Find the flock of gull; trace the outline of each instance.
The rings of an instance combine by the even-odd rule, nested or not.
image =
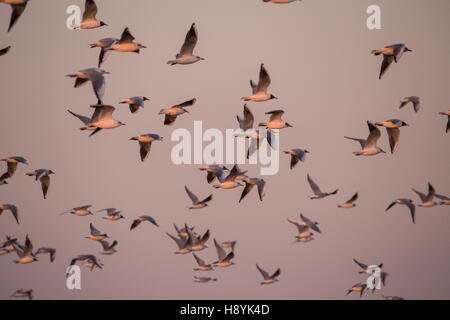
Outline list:
[[[108,72],[100,68],[112,52],[129,52],[140,53],[146,46],[136,41],[129,28],[125,28],[119,38],[104,38],[90,44],[90,48],[100,48],[97,67],[88,68],[66,75],[75,79],[75,89],[90,81],[97,101],[92,107],[93,111],[91,116],[81,115],[68,110],[70,114],[79,119],[83,125],[80,130],[90,131],[90,137],[104,129],[120,128],[124,123],[113,118],[115,107],[103,103],[106,84],[105,76]],[[192,255],[195,261],[194,271],[199,272],[211,271],[215,268],[227,268],[234,264],[236,241],[219,241],[213,238],[218,260],[207,263],[199,256],[199,252],[207,248],[206,244],[210,238],[210,230],[201,232],[185,223],[181,228],[174,224],[175,233],[166,232],[167,236],[175,242],[177,255]],[[264,179],[250,176],[236,165],[230,169],[222,165],[210,164],[199,169],[206,173],[207,184],[211,184],[217,180],[213,187],[217,189],[231,189],[243,187],[239,203],[256,187],[261,202],[265,195],[266,183]],[[284,110],[276,110],[265,112],[269,117],[268,121],[259,123],[258,128],[254,129],[254,116],[248,105],[244,104],[243,117],[237,116],[237,121],[243,137],[250,139],[247,157],[254,153],[265,139],[271,145],[271,130],[278,130],[293,127],[283,119]],[[401,127],[410,126],[399,118],[376,122],[367,121],[369,133],[366,139],[350,137],[344,138],[358,142],[359,150],[352,152],[357,156],[373,156],[386,152],[376,145],[381,136],[380,126],[385,128],[390,147],[390,153],[394,153],[399,144]],[[48,254],[51,263],[56,259],[56,249],[44,246],[35,250],[28,234],[23,245],[17,238],[8,235],[0,247],[0,255],[15,253],[18,258],[12,262],[19,264],[28,264],[37,261],[39,255]],[[187,32],[184,43],[175,58],[167,62],[169,66],[194,64],[205,59],[193,53],[199,36],[194,22]],[[267,101],[278,98],[269,92],[271,79],[265,65],[261,63],[258,82],[250,81],[251,95],[242,98],[246,103]],[[315,234],[322,234],[318,223],[300,213],[300,219],[287,219],[297,229],[295,241],[301,243],[313,242]],[[383,59],[379,76],[380,80],[393,63],[398,63],[403,54],[412,51],[404,44],[393,44],[371,52],[376,56],[381,55]],[[97,6],[94,0],[86,0],[84,13],[80,24],[73,27],[79,29],[93,29],[108,25],[97,18]],[[100,243],[102,256],[115,254],[118,241],[109,242],[109,236],[90,223],[89,233],[85,238]],[[429,182],[427,195],[414,189],[420,200],[419,207],[428,208],[438,205],[450,205],[450,197],[438,194]],[[188,112],[188,108],[196,104],[196,98],[160,110],[159,115],[164,115],[164,125],[173,125],[178,117]],[[7,165],[7,171],[0,176],[0,185],[7,185],[17,171],[19,165],[29,165],[28,160],[21,156],[9,156],[2,159]],[[164,138],[154,133],[148,133],[129,138],[139,143],[140,158],[143,162],[149,155],[153,141],[162,142]],[[46,199],[50,186],[50,176],[56,173],[49,169],[38,169],[25,174],[40,182],[44,199]],[[92,271],[97,268],[102,269],[103,265],[94,254],[81,254],[70,260],[69,266],[81,263]],[[29,0],[0,0],[1,3],[9,4],[13,8],[8,33],[26,8]],[[212,193],[202,200],[185,185],[185,190],[192,203],[188,209],[204,209],[213,198]],[[312,191],[311,199],[321,199],[338,194],[338,189],[325,193],[308,173],[307,179]],[[305,149],[295,148],[283,152],[290,156],[290,169],[294,169],[299,162],[304,162],[309,151]],[[144,96],[134,96],[119,102],[129,106],[130,112],[134,114],[150,99]],[[387,206],[386,212],[397,204],[408,207],[413,224],[415,222],[416,204],[412,199],[399,198],[394,200]],[[282,270],[278,267],[271,275],[256,263],[256,269],[262,274],[262,284],[271,284],[277,282]],[[124,217],[121,211],[115,208],[107,208],[96,211],[107,214],[101,218],[111,221],[121,221]],[[66,210],[63,214],[70,214],[81,217],[93,215],[92,206],[86,205]],[[130,231],[147,222],[158,228],[158,222],[151,216],[143,215],[132,221]],[[0,215],[6,211],[10,212],[18,225],[20,221],[17,205],[3,203],[0,207]],[[420,98],[415,95],[402,99],[399,108],[411,103],[415,112],[420,111]],[[33,290],[18,289],[11,297],[33,299]],[[349,288],[347,294],[355,292],[361,295],[368,289],[364,281]],[[339,208],[350,209],[356,206],[358,191],[347,202],[338,205]],[[194,282],[205,283],[219,280],[214,277],[194,276]],[[370,275],[372,271],[369,266],[353,259],[361,269],[360,273]],[[262,0],[266,2],[281,4],[293,2],[296,0]],[[450,110],[439,114],[449,116],[445,132],[450,131]],[[0,51],[0,55],[6,55],[10,50],[10,46]],[[381,278],[383,285],[388,274],[382,271]],[[382,296],[390,300],[403,299],[396,296]],[[439,203],[434,200],[441,199]]]

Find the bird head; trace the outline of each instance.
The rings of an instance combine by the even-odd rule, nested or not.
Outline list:
[[[104,23],[106,22],[100,21],[100,26],[108,26],[108,24]]]
[[[286,127],[293,127],[293,126],[286,122]]]
[[[405,46],[405,52],[409,52],[407,51],[411,52],[413,51]]]
[[[277,97],[272,94],[270,95],[270,99],[279,99]]]
[[[150,99],[144,96],[143,99],[145,101],[151,100]]]

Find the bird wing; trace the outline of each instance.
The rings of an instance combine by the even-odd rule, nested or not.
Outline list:
[[[259,81],[256,89],[256,93],[267,93],[267,90],[271,83],[271,80],[269,75],[264,65],[265,64],[261,64],[260,72],[259,77]]]
[[[115,107],[107,105],[103,105],[100,110],[99,120],[110,120],[112,119],[112,115],[115,110]]]
[[[91,235],[96,236],[101,235],[101,233],[98,229],[97,230],[91,222],[90,225],[90,229]]]
[[[153,142],[139,142],[140,148],[140,153],[141,161],[144,161],[148,155],[151,149],[152,143]]]
[[[367,270],[368,266],[368,265],[365,264],[360,262],[354,258],[353,259],[353,260],[356,264],[362,268],[362,269]]]
[[[193,254],[193,255],[196,261],[199,266],[205,266],[205,262],[194,253]]]
[[[185,190],[191,200],[194,205],[199,203],[199,201],[198,197],[187,188],[187,186],[185,186]]]
[[[399,128],[386,128],[389,138],[391,153],[395,153],[394,152],[398,144],[400,136],[400,132]]]
[[[346,202],[346,203],[350,204],[357,200],[358,198],[358,192],[357,192],[352,196],[353,197]]]
[[[240,203],[246,195],[252,190],[255,185],[256,184],[247,183],[246,181],[245,187],[243,191],[239,200]]]
[[[199,202],[203,204],[204,204],[212,200],[213,195],[212,194],[210,195],[206,198],[203,200]]]
[[[9,46],[5,48],[0,50],[0,56],[2,56],[8,53],[11,47],[12,46]]]
[[[260,267],[258,266],[260,265],[256,264],[256,267],[262,275],[265,281],[266,280],[270,278],[270,277],[268,273]]]
[[[257,181],[257,184],[259,197],[260,199],[260,201],[262,201],[264,196],[265,196],[266,188],[266,184],[265,180],[261,179]]]
[[[360,144],[362,150],[363,148],[364,150],[364,147],[366,143],[366,139],[361,139],[355,138],[344,136],[344,138],[356,141]]]
[[[88,117],[81,115],[75,113],[69,110],[67,110],[69,113],[76,117],[81,121],[84,123],[82,124],[88,125],[91,121],[92,120]]]
[[[320,194],[321,192],[320,188],[319,187],[312,179],[308,173],[307,175],[307,180],[309,183],[311,188],[315,195],[316,194]]]
[[[19,223],[18,214],[18,210],[16,206],[11,204],[7,204],[3,206],[5,207],[11,212],[15,219],[18,225]]]
[[[244,116],[243,121],[241,127],[241,129],[245,131],[249,129],[253,128],[254,122],[254,118],[253,114],[246,104],[245,106],[244,104],[244,110],[243,114]]]
[[[273,110],[275,111],[266,112],[266,114],[270,114],[271,115],[269,120],[270,122],[275,121],[281,121],[281,118],[284,113],[284,111],[282,110]]]
[[[222,246],[214,239],[214,242],[216,249],[218,257],[218,260],[219,262],[224,261],[225,257],[226,257],[226,253]]]
[[[21,4],[11,4],[12,11],[11,14],[10,23],[8,28],[8,32],[10,31],[24,11],[26,7],[27,3],[28,2],[25,2]]]
[[[135,38],[134,37],[130,32],[128,27],[126,27],[122,33],[121,37],[119,41],[120,44],[128,43],[132,43],[133,42]]]
[[[196,27],[194,22],[186,35],[185,40],[180,50],[180,56],[189,56],[193,54],[193,51],[197,43],[198,37]]]
[[[159,227],[159,226],[155,219],[150,216],[146,215],[145,216],[141,216],[140,218],[145,219],[145,220],[150,222],[154,225],[158,227]]]
[[[173,108],[180,108],[189,107],[194,105],[197,99],[195,98],[192,99],[187,101],[186,101],[177,105],[173,106]]]
[[[376,148],[376,144],[381,135],[381,133],[379,129],[373,124],[371,122],[367,121],[367,122],[369,129],[369,133],[368,137],[364,146],[364,149]]]
[[[394,56],[388,56],[384,55],[379,76],[379,79],[381,79],[384,74],[387,70],[394,60]]]
[[[420,198],[422,202],[426,202],[427,199],[427,195],[424,194],[419,191],[414,189],[413,187],[412,189]]]
[[[317,227],[316,223],[312,221],[306,217],[301,214],[300,215],[300,216],[304,223],[308,225],[310,228],[319,233],[321,233],[320,229]]]
[[[42,190],[45,198],[49,188],[50,184],[50,176],[48,175],[44,175],[39,179],[41,183]]]
[[[83,14],[82,20],[84,21],[91,20],[95,20],[98,9],[96,4],[94,0],[86,0],[85,5],[85,10]]]
[[[29,235],[26,235],[25,248],[23,253],[23,257],[29,256],[31,255],[33,250],[33,246],[31,241],[28,236]]]

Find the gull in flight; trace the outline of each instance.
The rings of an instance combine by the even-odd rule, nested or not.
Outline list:
[[[227,189],[231,189],[235,188],[239,186],[244,186],[239,182],[235,181],[245,173],[241,172],[237,165],[234,165],[234,166],[230,172],[227,177],[218,184],[213,186],[214,188]]]
[[[450,109],[449,111],[443,112],[439,112],[440,116],[441,115],[447,116],[448,120],[447,118],[446,132],[447,134],[450,130]]]
[[[132,97],[124,101],[118,103],[123,104],[128,104],[129,106],[130,111],[134,114],[135,113],[140,109],[138,108],[144,108],[144,102],[150,100],[150,99],[144,96],[135,96],[137,97]]]
[[[256,178],[245,178],[241,180],[245,183],[245,187],[243,191],[239,200],[239,203],[243,200],[246,195],[256,186],[257,186],[258,193],[260,201],[263,201],[263,197],[265,196],[266,186],[266,182],[264,179]]]
[[[98,241],[101,243],[103,250],[100,254],[105,255],[111,255],[117,252],[115,249],[115,248],[118,243],[119,242],[115,240],[110,244],[105,240],[100,240],[102,241]]]
[[[74,86],[76,88],[80,87],[88,81],[91,81],[93,90],[98,100],[98,105],[102,104],[102,100],[105,92],[106,81],[105,80],[104,74],[108,74],[110,73],[102,69],[96,68],[88,68],[79,71],[73,74],[68,74],[67,77],[76,78]]]
[[[267,101],[273,99],[278,99],[272,94],[267,93],[268,88],[271,83],[271,79],[263,63],[260,67],[259,80],[257,85],[250,79],[250,85],[252,89],[252,95],[241,98],[246,101],[251,101],[258,102]]]
[[[89,254],[85,255],[80,255],[77,257],[72,259],[69,266],[73,266],[74,265],[78,262],[87,262],[91,270],[91,271],[96,267],[102,269],[102,266],[97,259],[96,256]]]
[[[24,11],[27,5],[29,0],[0,0],[0,3],[8,4],[10,5],[12,10],[11,15],[8,31],[9,32],[18,20]]]
[[[268,129],[281,129],[291,127],[293,126],[281,119],[281,118],[285,111],[281,110],[273,110],[275,111],[271,111],[264,113],[269,115],[270,113],[270,117],[269,122],[267,122],[259,123],[259,126],[265,127]]]
[[[358,198],[358,192],[356,192],[349,200],[342,204],[338,205],[339,208],[352,208],[356,206],[356,204],[354,203]]]
[[[0,216],[2,215],[3,211],[9,210],[11,213],[14,217],[17,224],[19,224],[18,211],[17,207],[15,205],[9,204],[2,204],[4,205],[0,205]]]
[[[354,258],[353,257],[353,261],[363,270],[359,271],[359,274],[365,274],[372,275],[374,272],[375,271],[371,268],[369,268],[369,265],[365,264],[360,262]],[[385,272],[380,272],[380,278],[384,287],[386,280],[386,279],[389,274]],[[381,269],[383,267],[383,263],[376,265],[377,267]]]
[[[160,136],[156,134],[153,134],[149,133],[151,134],[146,134],[133,137],[128,140],[138,141],[139,142],[140,150],[140,157],[142,162],[146,159],[151,149],[152,143],[155,141],[163,141],[163,137]]]
[[[191,243],[190,250],[193,251],[200,251],[206,248],[208,247],[204,244],[209,240],[210,235],[210,231],[208,230],[205,232],[203,236],[198,236],[189,229],[187,225],[185,225],[185,230],[186,228],[188,235],[189,233],[190,245]]]
[[[299,161],[304,162],[306,158],[306,154],[310,152],[309,151],[305,149],[300,149],[296,148],[298,149],[293,149],[289,151],[282,151],[286,154],[291,154],[290,169],[292,169],[296,166]]]
[[[172,66],[178,64],[184,65],[191,64],[195,63],[201,60],[206,60],[200,57],[193,54],[193,52],[198,40],[198,34],[195,23],[193,23],[190,29],[186,35],[185,40],[181,48],[180,53],[176,54],[176,59],[168,61],[167,64]]]
[[[227,255],[225,250],[214,238],[214,242],[216,249],[218,257],[218,261],[214,262],[213,265],[215,267],[228,267],[234,264],[234,263],[230,260],[234,258],[234,250],[230,251]]]
[[[338,190],[339,189],[337,189],[330,193],[324,192],[321,191],[319,187],[312,179],[308,173],[307,176],[307,180],[314,194],[314,196],[311,196],[310,199],[320,199],[324,198],[328,196],[337,194]]]
[[[376,145],[381,135],[380,131],[374,124],[367,120],[367,124],[369,129],[369,134],[367,139],[363,139],[353,138],[345,136],[344,138],[356,141],[361,145],[362,151],[353,152],[354,155],[359,156],[363,155],[364,156],[372,156],[381,153],[387,153]]]
[[[14,261],[14,263],[19,264],[28,264],[39,260],[33,255],[33,246],[31,241],[28,236],[29,235],[26,235],[25,246],[26,247],[22,248],[14,243],[14,247],[19,259]]]
[[[243,116],[241,119],[241,117],[237,115],[237,120],[239,124],[240,129],[244,131],[246,131],[253,128],[254,122],[254,118],[253,114],[246,104],[244,106]]]
[[[224,172],[229,170],[225,166],[221,166],[214,164],[213,165],[209,165],[203,168],[199,168],[200,171],[206,171],[207,173],[207,181],[209,184],[213,182],[216,178],[220,181],[223,180]]]
[[[136,227],[142,223],[142,222],[147,221],[151,223],[157,227],[159,227],[159,226],[155,219],[150,216],[146,215],[143,215],[133,221],[131,226],[130,229],[131,230],[135,229]]]
[[[206,277],[202,277],[194,276],[194,282],[201,283],[207,283],[211,281],[217,281],[217,278]]]
[[[44,200],[45,199],[46,199],[47,194],[50,184],[50,175],[56,173],[51,170],[47,169],[38,169],[33,172],[25,174],[31,176],[35,176],[35,181],[40,180],[43,193]]]
[[[7,166],[7,172],[4,173],[0,178],[0,180],[3,180],[11,178],[14,174],[16,170],[19,163],[28,165],[28,161],[23,157],[19,156],[14,156],[6,158],[0,160],[6,162]]]
[[[367,288],[367,284],[365,283],[360,283],[353,285],[351,289],[348,289],[346,296],[353,292],[359,292],[360,294],[360,296],[361,298],[364,292]]]
[[[67,111],[71,114],[76,117],[86,125],[80,128],[82,131],[86,130],[93,132],[88,136],[90,137],[98,132],[103,129],[111,129],[119,127],[125,125],[125,124],[120,121],[113,119],[113,113],[116,109],[112,106],[100,104],[90,106],[95,109],[91,118],[81,115],[75,113],[69,110]]]
[[[62,213],[60,214],[64,214],[69,213],[78,216],[82,216],[93,215],[93,213],[88,209],[92,207],[91,205],[83,205],[85,206],[81,206],[73,208]]]
[[[397,119],[391,119],[393,120],[389,120],[381,122],[376,122],[375,125],[380,126],[382,126],[386,128],[388,134],[391,151],[392,155],[393,154],[399,142],[400,136],[400,129],[398,128],[405,126],[409,126],[407,123],[401,120]]]
[[[10,236],[6,236],[6,241],[1,244],[0,249],[0,255],[4,255],[12,252],[15,251],[15,246],[18,245],[17,240],[16,238],[11,238]]]
[[[435,197],[436,197],[441,200],[440,205],[450,205],[450,197],[444,195],[436,194],[435,193]]]
[[[200,258],[194,253],[193,254],[193,255],[198,265],[199,266],[193,269],[195,271],[208,271],[213,270],[212,264],[207,264]]]
[[[32,289],[28,290],[20,289],[16,291],[9,297],[12,298],[28,298],[29,300],[33,300],[33,291]]]
[[[74,29],[91,29],[98,28],[103,26],[107,26],[107,24],[102,21],[99,20],[98,21],[96,17],[98,9],[96,4],[94,0],[86,0],[85,3],[85,8],[80,25],[74,27]]]
[[[420,198],[422,202],[422,203],[417,205],[420,207],[428,208],[436,205],[438,205],[438,203],[433,201],[433,200],[435,196],[435,190],[433,186],[429,183],[428,184],[428,194],[426,194],[426,195],[418,191],[413,188],[412,189]]]
[[[388,207],[386,208],[385,212],[386,212],[390,209],[396,204],[405,205],[409,208],[413,224],[415,224],[415,206],[412,200],[403,198],[399,198],[390,203]]]
[[[420,109],[420,97],[416,96],[410,96],[402,99],[399,108],[400,109],[402,108],[409,103],[412,103],[414,111],[417,113]]]
[[[139,54],[141,49],[148,48],[140,43],[134,41],[135,39],[133,35],[130,32],[128,27],[126,27],[122,33],[121,38],[110,46],[105,48],[106,51],[110,51],[127,52],[134,52]]]
[[[185,237],[180,235],[180,237],[176,237],[166,232],[166,233],[171,239],[175,241],[178,247],[178,251],[175,252],[175,254],[186,254],[190,252],[191,252],[192,242],[190,236],[188,235]]]
[[[204,208],[209,205],[207,203],[212,200],[212,194],[208,196],[208,197],[201,201],[199,199],[196,195],[189,190],[187,186],[185,186],[185,190],[192,202],[192,206],[189,207],[189,209],[199,209]]]
[[[380,49],[372,50],[372,52],[371,53],[377,56],[381,54],[383,55],[383,60],[379,76],[380,80],[384,74],[392,63],[393,62],[397,63],[400,59],[401,58],[403,53],[406,52],[413,51],[411,50],[405,46],[406,45],[402,43],[400,44],[396,44],[387,46]]]
[[[194,105],[196,101],[196,97],[192,99],[166,109],[161,109],[159,113],[158,112],[159,115],[163,114],[165,115],[164,124],[165,125],[171,125],[176,121],[177,117],[185,113],[189,113],[189,112],[186,108]]]
[[[99,47],[100,49],[99,59],[98,64],[98,68],[100,68],[103,63],[104,62],[105,62],[109,55],[111,51],[105,49],[110,47],[113,45],[118,43],[119,39],[113,38],[104,38],[94,43],[89,44],[90,48],[94,48]]]
[[[280,275],[281,271],[279,267],[272,275],[271,275],[260,267],[258,266],[260,265],[256,264],[256,267],[258,270],[262,275],[264,279],[265,280],[260,283],[261,285],[270,284],[271,284],[275,282],[280,281],[276,278]]]
[[[98,229],[97,230],[91,222],[90,225],[90,236],[89,236],[84,237],[91,240],[100,241],[110,237],[105,233],[101,233]]]
[[[105,208],[107,209],[102,209],[96,212],[101,212],[106,211],[107,215],[104,217],[101,218],[104,219],[112,221],[116,221],[122,219],[124,219],[124,217],[121,213],[123,212],[121,211],[119,211],[115,208]]]

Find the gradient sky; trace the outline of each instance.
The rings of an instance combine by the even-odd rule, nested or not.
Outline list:
[[[19,207],[21,224],[17,225],[8,212],[0,216],[0,238],[13,234],[22,241],[28,233],[35,247],[48,246],[57,248],[56,261],[51,265],[46,256],[31,265],[14,265],[15,254],[0,256],[0,299],[6,299],[18,288],[35,289],[35,299],[345,299],[346,289],[366,278],[358,274],[353,257],[369,264],[384,263],[384,271],[390,273],[386,287],[365,299],[379,299],[381,294],[402,296],[408,299],[450,299],[449,207],[417,208],[417,225],[412,225],[407,208],[398,205],[385,214],[384,210],[393,198],[406,197],[419,201],[411,187],[425,192],[429,180],[440,194],[450,195],[449,162],[449,135],[445,133],[446,118],[437,113],[449,109],[447,98],[450,80],[450,45],[448,41],[450,2],[446,0],[347,1],[305,1],[284,5],[266,4],[259,0],[198,1],[97,0],[98,17],[110,26],[94,30],[71,31],[66,28],[66,7],[72,4],[85,5],[82,0],[31,1],[11,33],[6,33],[11,9],[0,4],[0,47],[13,46],[8,54],[0,58],[1,76],[0,157],[19,155],[28,158],[30,166],[20,166],[8,186],[0,186],[0,203],[13,203]],[[262,203],[253,192],[239,205],[240,190],[213,190],[196,165],[175,166],[170,160],[171,132],[177,128],[193,129],[193,120],[202,120],[204,128],[236,128],[235,115],[243,113],[240,97],[250,94],[249,79],[256,79],[262,61],[273,79],[270,89],[280,100],[249,104],[258,122],[267,120],[264,112],[280,108],[285,110],[285,119],[295,127],[281,131],[281,149],[306,148],[312,153],[291,172],[287,155],[282,154],[279,174],[266,177],[268,192]],[[90,115],[89,105],[97,102],[89,85],[76,89],[66,74],[97,65],[98,49],[89,49],[88,44],[105,37],[118,37],[127,25],[137,40],[149,47],[140,53],[113,53],[102,67],[109,72],[104,102],[116,106],[115,117],[128,126],[103,131],[91,138],[79,130],[81,123],[65,110]],[[218,277],[218,283],[193,284],[195,261],[191,255],[174,255],[175,243],[165,235],[174,222],[181,226],[185,221],[201,232],[211,229],[210,248],[197,254],[209,262],[217,259],[213,241],[237,240],[235,266],[198,275]],[[343,138],[344,134],[365,139],[368,133],[366,120],[379,121],[395,118],[407,121],[396,153],[363,158],[352,155],[359,145]],[[64,272],[71,258],[81,254],[100,252],[101,245],[85,238],[90,222],[119,242],[117,255],[100,257],[105,269],[82,272],[82,291],[66,290]],[[166,66],[178,51],[192,22],[196,22],[200,37],[195,52],[208,60],[187,66]],[[378,81],[381,58],[370,55],[371,49],[402,42],[412,49]],[[298,218],[300,212],[320,223],[323,234],[308,244],[292,244],[297,231],[285,218]],[[96,210],[112,206],[124,211],[127,219],[112,223],[101,219],[102,213],[90,217],[60,216],[61,211],[89,203]],[[158,110],[195,97],[198,103],[170,127],[164,126]],[[137,143],[127,140],[134,135],[152,132],[165,137],[165,142],[154,144],[148,159],[141,164]],[[39,184],[24,174],[40,167],[55,170],[47,200],[43,200]],[[198,211],[188,211],[189,200],[183,188],[186,183],[200,197],[215,194],[209,208]],[[312,202],[305,174],[310,173],[325,192],[339,188],[338,195]],[[366,8],[373,3],[382,6],[382,30],[368,30]],[[137,114],[131,115],[127,106],[117,103],[136,94],[151,98]],[[255,262],[271,273],[278,267],[282,268],[278,283],[263,287]],[[422,109],[416,115],[409,106],[399,110],[399,100],[412,94],[422,97]],[[144,213],[155,217],[161,228],[146,223],[130,233],[131,220]],[[356,208],[347,211],[336,207],[358,191],[360,195]],[[383,128],[379,146],[388,151],[387,133]],[[259,176],[258,166],[242,165],[253,176]]]

